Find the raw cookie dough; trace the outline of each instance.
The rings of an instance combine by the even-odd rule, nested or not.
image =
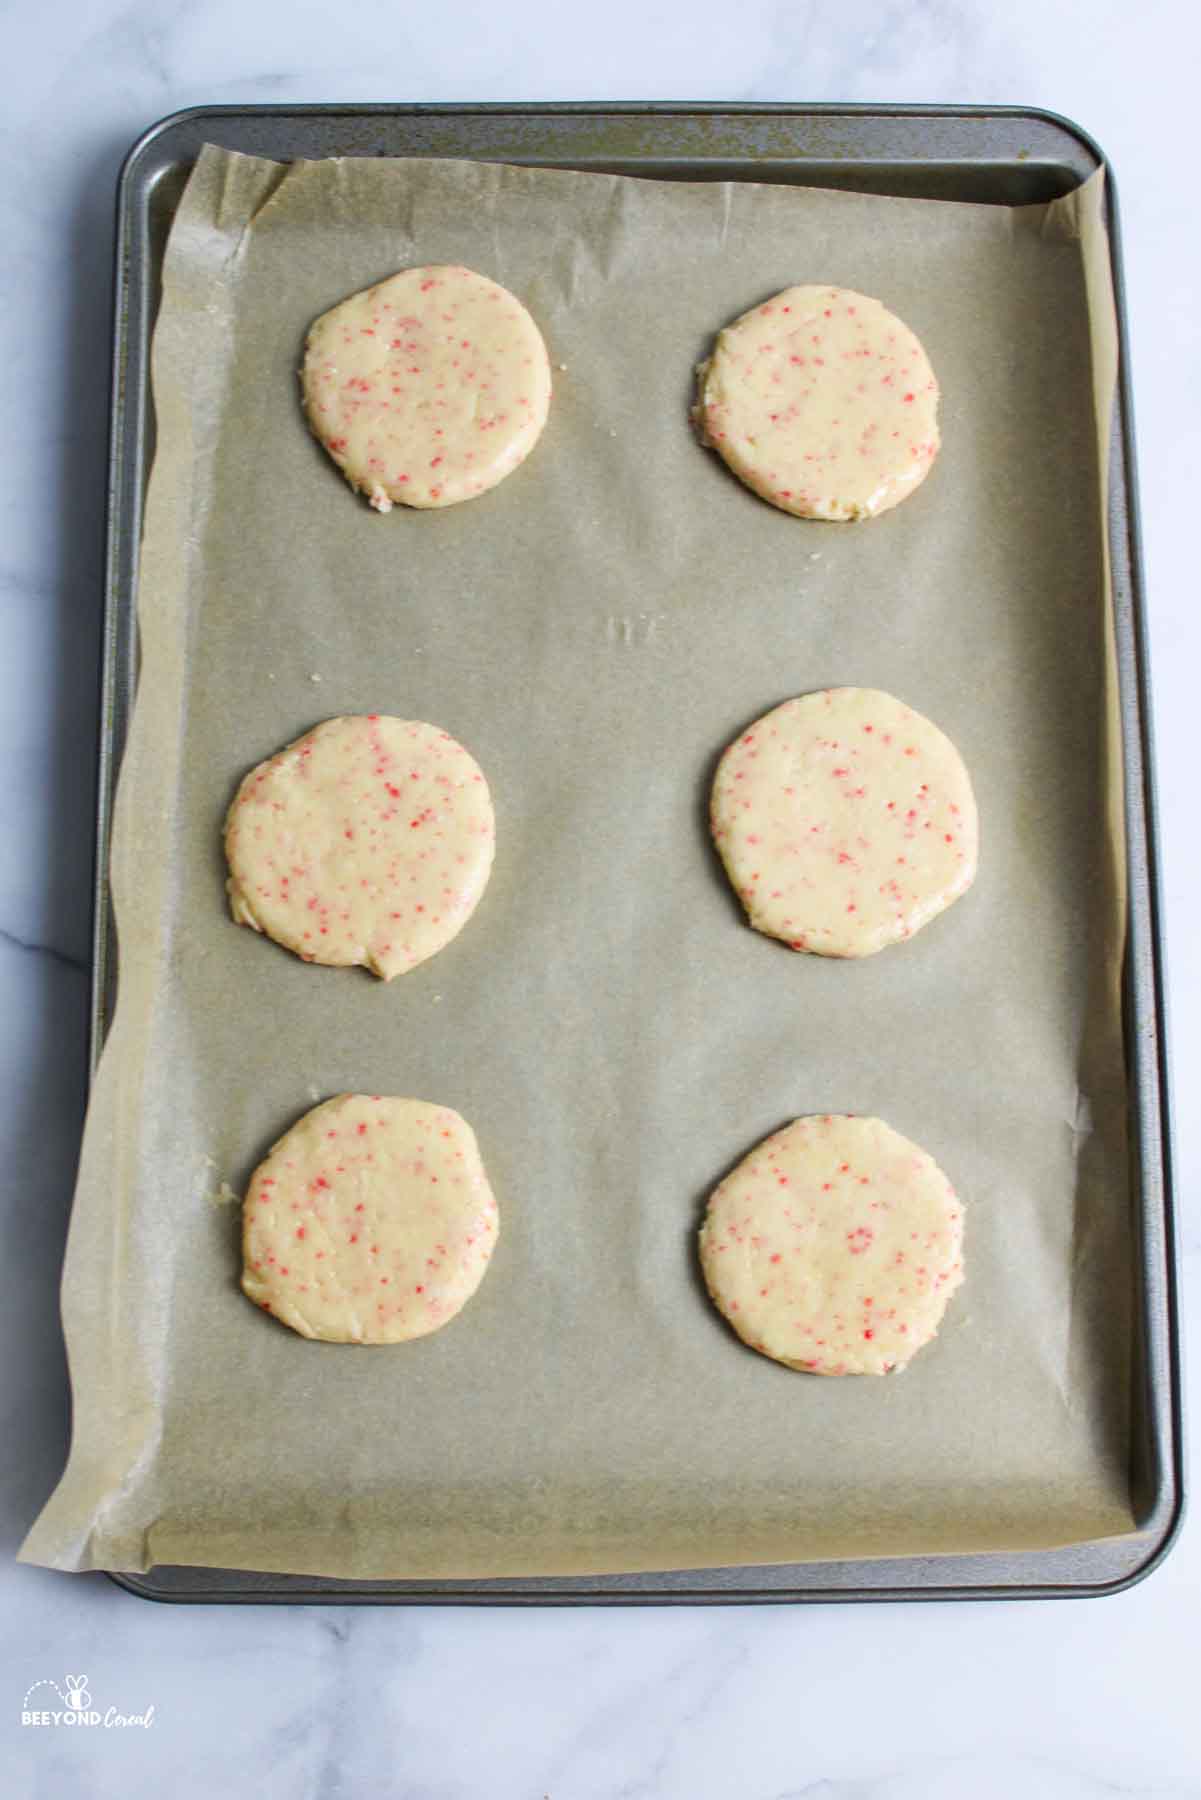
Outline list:
[[[317,320],[309,332],[301,377],[304,407],[313,432],[353,486],[364,493],[375,510],[388,513],[395,501],[417,508],[441,508],[473,497],[495,486],[527,457],[547,421],[552,380],[545,343],[530,314],[511,293],[486,277],[457,265],[408,269],[340,303]]]
[[[486,887],[494,855],[495,825],[490,795],[480,768],[462,745],[435,725],[374,715],[331,718],[247,774],[226,817],[225,844],[230,873],[227,884],[232,915],[309,961],[338,966],[363,965],[387,981],[417,965],[450,943],[470,918]]]
[[[802,1118],[761,1142],[713,1193],[700,1235],[700,1260],[709,1295],[740,1337],[754,1349],[793,1368],[824,1375],[885,1374],[902,1368],[936,1334],[949,1298],[962,1281],[962,1209],[948,1181],[929,1155],[878,1119],[827,1115]]]
[[[413,1099],[344,1094],[309,1111],[277,1142],[251,1179],[243,1207],[243,1290],[247,1297],[305,1337],[335,1342],[386,1344],[417,1338],[443,1327],[463,1308],[482,1280],[498,1236],[498,1214],[472,1130],[454,1110]]]
[[[750,726],[727,748],[719,763],[710,800],[713,839],[753,927],[799,951],[842,957],[866,956],[909,937],[968,890],[977,868],[978,818],[970,780],[957,750],[933,723],[884,692],[840,687],[789,700]]]
[[[780,509],[802,517],[844,521],[874,516],[898,504],[924,480],[939,450],[938,385],[922,345],[912,331],[874,299],[846,289],[798,285],[747,312],[719,333],[712,356],[698,368],[697,418],[704,443],[715,449],[745,485]]]

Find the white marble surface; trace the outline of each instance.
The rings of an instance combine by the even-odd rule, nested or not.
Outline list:
[[[1092,0],[883,0],[875,6],[615,0],[599,9],[517,0],[502,8],[455,0],[427,9],[367,0],[336,9],[312,0],[71,1],[64,7],[6,6],[0,281],[10,348],[1,389],[7,454],[0,547],[0,842],[0,1093],[6,1134],[0,1543],[9,1557],[57,1475],[65,1448],[64,1373],[54,1299],[82,1108],[112,189],[122,151],[147,123],[178,107],[215,101],[635,98],[1007,102],[1047,106],[1080,120],[1110,153],[1123,198],[1155,675],[1186,1277],[1198,1275],[1201,1138],[1191,1097],[1201,1075],[1201,942],[1194,689],[1201,651],[1193,537],[1201,450],[1201,255],[1191,191],[1201,27],[1192,0]],[[0,1564],[5,1620],[0,1718],[5,1793],[68,1799],[165,1789],[175,1796],[406,1796],[406,1800],[819,1797],[825,1800],[1080,1800],[1201,1794],[1194,1674],[1201,1550],[1189,1529],[1164,1567],[1132,1592],[1088,1603],[566,1612],[164,1609],[134,1601],[103,1580]],[[155,1712],[148,1730],[22,1729],[19,1708],[32,1682],[85,1671],[95,1708]],[[1194,1343],[1201,1317],[1194,1278],[1185,1311]]]

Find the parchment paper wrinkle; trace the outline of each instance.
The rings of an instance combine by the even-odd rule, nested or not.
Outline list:
[[[21,1554],[66,1570],[173,1563],[375,1578],[589,1573],[1059,1545],[1129,1532],[1130,1204],[1119,984],[1124,937],[1123,842],[1104,498],[1117,349],[1100,180],[1048,208],[1004,209],[735,183],[678,183],[456,162],[359,160],[283,166],[205,148],[171,230],[152,363],[158,434],[138,588],[143,668],[113,829],[121,995],[89,1112],[62,1292],[76,1415],[69,1467]],[[746,928],[707,838],[706,803],[716,758],[737,729],[791,695],[838,684],[884,687],[936,721],[964,753],[981,806],[982,868],[973,892],[911,942],[856,965],[798,956]],[[386,989],[358,972],[308,967],[227,919],[219,837],[224,811],[244,771],[324,717],[365,710],[438,722],[472,750],[495,795],[499,850],[489,891],[469,929],[442,954]],[[740,1346],[702,1295],[694,1238],[709,1190],[757,1141],[801,1112],[874,1112],[930,1150],[965,1199],[968,1278],[936,1340],[901,1377],[823,1382],[775,1366]],[[303,1342],[242,1299],[232,1217],[206,1200],[221,1179],[239,1190],[268,1147],[318,1096],[361,1090],[428,1097],[458,1109],[475,1127],[505,1223],[489,1276],[466,1315],[427,1340],[381,1352]],[[557,374],[550,424],[525,466],[489,495],[444,512],[371,514],[305,431],[295,378],[307,327],[324,309],[404,265],[463,261],[512,288],[539,321]],[[694,368],[719,328],[783,286],[818,280],[875,294],[921,336],[942,385],[943,452],[925,485],[888,517],[855,526],[796,521],[749,495],[688,430]]]

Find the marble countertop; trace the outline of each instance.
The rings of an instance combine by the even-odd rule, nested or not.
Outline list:
[[[123,152],[149,122],[180,107],[215,102],[621,99],[991,102],[1044,106],[1079,120],[1107,150],[1121,189],[1146,547],[1174,1052],[1186,1337],[1197,1343],[1201,1132],[1189,1100],[1201,1074],[1201,933],[1194,893],[1201,875],[1192,694],[1201,657],[1190,490],[1201,462],[1201,254],[1189,177],[1201,21],[1182,0],[1074,5],[1062,0],[893,0],[861,16],[833,4],[612,4],[586,16],[544,0],[448,0],[440,9],[194,0],[170,10],[138,0],[73,0],[69,7],[9,9],[1,191],[3,315],[13,344],[2,392],[8,450],[0,557],[0,732],[4,857],[0,870],[0,1086],[9,1172],[4,1216],[3,1399],[3,1748],[7,1793],[65,1800],[166,1788],[174,1797],[399,1795],[416,1800],[786,1799],[804,1794],[830,1800],[1064,1800],[1201,1795],[1194,1673],[1201,1548],[1189,1527],[1163,1567],[1126,1594],[1081,1602],[620,1610],[163,1608],[136,1601],[99,1576],[63,1577],[10,1560],[61,1468],[66,1442],[65,1380],[55,1297],[83,1107],[113,190]],[[89,1732],[21,1727],[28,1688],[85,1674],[96,1705],[153,1714],[150,1726]]]

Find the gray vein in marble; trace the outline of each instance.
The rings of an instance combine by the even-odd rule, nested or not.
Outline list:
[[[640,1682],[631,1690],[623,1683],[611,1699],[568,1744],[547,1770],[545,1784],[548,1794],[571,1793],[565,1782],[569,1770],[578,1766],[581,1751],[587,1756],[613,1747],[618,1737],[636,1730],[654,1750],[640,1773],[624,1781],[616,1777],[602,1789],[608,1800],[646,1800],[662,1791],[662,1784],[690,1727],[717,1705],[736,1672],[747,1664],[748,1652],[745,1642],[737,1638],[715,1641],[707,1637],[658,1676],[650,1690]]]
[[[985,1754],[943,1758],[917,1757],[907,1760],[906,1766],[878,1777],[826,1777],[775,1792],[770,1800],[956,1800],[972,1795],[988,1800],[1002,1793],[1026,1796],[1026,1800],[1106,1800],[1107,1795],[1129,1800],[1190,1800],[1201,1788],[1158,1783],[1128,1782],[1065,1766],[1060,1760],[1037,1755],[995,1756]]]
[[[49,958],[61,966],[83,974],[90,974],[90,961],[49,944],[27,941],[0,925],[0,943],[14,949],[39,955]]]
[[[346,1608],[319,1619],[319,1635],[326,1655],[321,1720],[310,1761],[311,1784],[304,1789],[305,1800],[356,1800],[358,1793],[388,1793],[396,1774],[397,1746],[406,1745],[411,1737],[388,1695],[378,1692],[381,1661],[391,1675],[417,1658],[418,1634],[412,1616],[375,1615]],[[374,1691],[387,1730],[364,1735],[359,1721],[364,1696]],[[423,1791],[418,1784],[406,1782],[403,1792],[416,1798]],[[388,1646],[381,1655],[381,1636]]]

